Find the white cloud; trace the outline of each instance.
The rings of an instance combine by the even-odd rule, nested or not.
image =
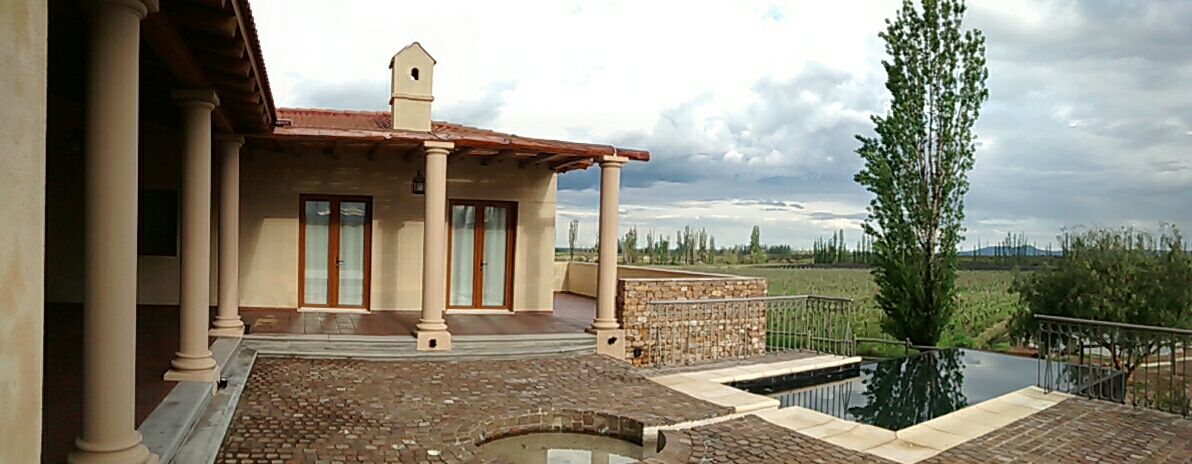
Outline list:
[[[871,130],[870,115],[886,112],[882,44],[876,36],[899,2],[768,1],[714,2],[612,0],[603,2],[535,0],[500,2],[449,0],[435,2],[256,0],[252,3],[276,100],[280,106],[325,106],[384,109],[387,105],[388,60],[400,47],[419,40],[436,59],[435,116],[525,135],[619,144],[651,149],[654,160],[625,168],[624,223],[666,229],[706,224],[724,245],[746,241],[751,224],[762,223],[764,236],[803,245],[835,228],[855,229],[869,196],[851,181],[859,165],[853,135]],[[1192,80],[1192,2],[1071,2],[1063,0],[971,0],[967,21],[987,35],[991,97],[977,126],[978,157],[968,201],[968,240],[999,238],[1008,229],[1044,241],[1065,225],[1174,222],[1192,228],[1192,166],[1188,165],[1192,99],[1186,84]],[[595,172],[576,172],[560,178],[559,232],[565,243],[566,220],[584,220],[581,236],[595,230]],[[807,206],[807,210],[737,201],[775,197]]]

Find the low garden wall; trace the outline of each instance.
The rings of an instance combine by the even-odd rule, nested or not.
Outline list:
[[[660,312],[669,309],[653,308],[648,304],[655,301],[700,300],[767,296],[767,283],[765,279],[733,276],[710,276],[706,277],[619,279],[617,295],[617,317],[625,330],[626,359],[637,366],[655,366],[660,359],[693,361],[761,355],[765,353],[765,304],[751,305],[747,314],[741,314],[731,305],[698,305],[700,309],[683,311],[678,318]],[[665,339],[683,334],[686,340]]]
[[[682,320],[663,321],[649,306],[651,301],[702,300],[767,296],[767,284],[765,278],[747,277],[633,266],[618,266],[616,317],[625,330],[626,360],[640,366],[654,366],[658,358],[704,360],[765,354],[765,306],[758,304],[756,314],[730,314],[722,310],[692,311],[685,313]],[[555,290],[596,297],[597,265],[593,263],[556,263]],[[662,325],[673,326],[678,324],[695,327],[689,340],[659,340],[657,334],[676,334],[674,330],[656,330]]]

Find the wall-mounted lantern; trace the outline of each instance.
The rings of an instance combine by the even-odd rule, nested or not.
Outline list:
[[[412,193],[415,195],[421,195],[425,194],[426,185],[425,178],[420,169],[413,178],[412,185]]]

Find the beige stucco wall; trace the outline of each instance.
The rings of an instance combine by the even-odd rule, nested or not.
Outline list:
[[[417,155],[407,162],[399,154],[383,153],[370,160],[364,153],[341,152],[336,159],[319,150],[284,152],[256,151],[242,158],[241,175],[241,221],[240,290],[242,306],[292,308],[298,306],[299,194],[310,193],[371,196],[374,201],[370,306],[376,310],[418,310],[421,303],[423,197],[411,194],[411,181],[422,162]],[[556,175],[544,167],[519,168],[514,161],[482,166],[476,159],[465,158],[448,163],[448,199],[517,201],[518,211],[514,269],[513,310],[551,310],[555,277],[553,264],[556,187]]]
[[[0,162],[0,215],[8,219],[0,221],[0,438],[0,462],[24,463],[40,461],[43,349],[43,296],[46,97],[47,34],[47,4],[40,0],[0,0],[0,43],[5,44],[0,55],[0,108],[0,136],[5,146]]]

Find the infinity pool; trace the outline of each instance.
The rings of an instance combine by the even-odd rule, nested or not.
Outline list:
[[[963,349],[944,349],[907,357],[890,359],[833,370],[767,378],[730,384],[737,388],[778,399],[783,407],[798,406],[818,411],[844,419],[873,425],[891,430],[897,430],[1036,384],[1037,363],[1034,359]]]

